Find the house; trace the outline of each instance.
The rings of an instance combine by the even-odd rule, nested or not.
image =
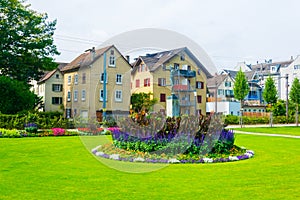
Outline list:
[[[57,63],[58,67],[52,71],[46,72],[44,74],[39,81],[33,81],[31,82],[32,86],[32,89],[37,96],[42,97],[42,104],[40,110],[43,111],[62,111],[62,106],[63,100],[62,102],[63,94],[63,76],[61,72],[61,70],[68,64],[66,63]]]
[[[234,80],[230,73],[228,72],[222,71],[224,72],[220,74],[208,79],[207,82],[208,93],[206,107],[206,111],[207,113],[214,112],[218,112],[222,113],[226,115],[230,114],[233,115],[239,115],[240,107],[240,102],[237,102],[234,98],[233,88],[234,84]]]
[[[188,48],[184,47],[167,51],[159,52],[138,57],[133,64],[131,83],[131,93],[151,92],[154,98],[158,100],[158,103],[154,106],[153,111],[158,112],[167,113],[168,116],[172,116],[171,112],[172,108],[168,107],[169,103],[176,99],[178,110],[176,114],[198,114],[200,113],[205,114],[206,108],[206,79],[212,77],[205,67],[193,54]]]
[[[293,60],[288,66],[284,67],[281,68],[281,76],[282,78],[280,80],[280,87],[278,92],[279,92],[280,99],[285,100],[286,100],[287,96],[287,92],[288,94],[290,90],[293,82],[295,78],[298,78],[300,81],[300,55],[298,55],[294,61],[291,57],[291,60]],[[288,89],[287,87],[288,85]]]
[[[107,114],[107,117],[111,116],[116,117],[122,115],[128,115],[130,102],[130,80],[131,66],[114,45],[113,45],[98,49],[92,48],[80,55],[67,65],[62,71],[64,75],[64,94],[63,99],[66,118],[80,117],[84,119],[95,119],[97,115],[98,122],[102,120],[102,114]]]
[[[272,77],[275,83],[276,88],[278,92],[278,97],[283,100],[283,95],[285,94],[281,92],[283,87],[284,89],[286,84],[283,84],[283,80],[281,79],[285,79],[285,69],[294,61],[292,57],[290,60],[274,62],[271,60],[273,59],[267,60],[263,63],[257,63],[256,65],[252,65],[251,67],[252,71],[256,72],[257,81],[258,79],[257,83],[262,89],[263,90],[265,83],[266,80],[269,76]]]

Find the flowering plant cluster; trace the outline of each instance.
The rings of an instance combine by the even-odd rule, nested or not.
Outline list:
[[[232,130],[224,130],[221,115],[211,115],[207,117],[201,116],[198,118],[185,116],[176,118],[169,118],[163,119],[161,116],[155,115],[151,116],[147,119],[151,122],[149,126],[142,126],[129,119],[120,122],[120,128],[115,127],[111,129],[114,145],[119,148],[127,150],[146,152],[155,152],[157,151],[175,155],[179,153],[191,154],[208,153],[228,153],[233,146],[234,142],[234,134]]]
[[[82,135],[100,135],[104,134],[104,129],[100,127],[96,127],[92,128],[88,127],[78,127],[77,129],[81,134]]]
[[[27,123],[25,126],[25,131],[31,133],[37,133],[38,129],[38,128],[37,124],[33,123]]]
[[[56,136],[61,136],[65,134],[65,129],[59,128],[52,128],[51,130],[53,131],[53,135]]]

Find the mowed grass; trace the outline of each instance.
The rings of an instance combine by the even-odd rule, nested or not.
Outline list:
[[[175,164],[147,173],[127,173],[113,169],[105,165],[96,158],[87,150],[80,137],[58,137],[11,139],[0,139],[0,199],[153,199],[272,199],[300,199],[300,155],[300,139],[245,135],[236,134],[236,144],[254,150],[256,154],[254,158],[247,160],[227,163],[205,164]],[[89,138],[84,142],[88,147],[105,141],[105,135],[101,137]],[[145,164],[123,163],[116,161],[111,161],[118,165],[127,165],[132,168],[136,166],[148,168],[156,164]]]
[[[248,132],[263,133],[274,134],[291,135],[300,136],[300,126],[296,127],[296,126],[288,126],[284,127],[252,127],[238,128],[234,128],[234,130],[236,130]]]

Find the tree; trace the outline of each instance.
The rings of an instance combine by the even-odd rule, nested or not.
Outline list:
[[[272,113],[272,105],[277,102],[278,97],[277,96],[277,90],[273,79],[270,75],[265,82],[265,87],[262,95],[266,103],[269,104],[270,108],[270,125],[272,128],[272,122],[273,118]]]
[[[300,99],[300,83],[298,78],[295,78],[292,84],[291,90],[289,94],[289,97],[292,102],[295,103],[296,107],[296,126],[298,126],[298,119]]]
[[[15,114],[21,111],[26,111],[32,110],[34,109],[36,105],[36,101],[38,97],[32,92],[29,90],[29,86],[20,81],[14,80],[6,76],[0,76],[0,112],[6,114]]]
[[[242,71],[241,69],[240,69],[237,74],[235,79],[234,88],[233,86],[235,100],[236,99],[240,101],[240,111],[241,109],[240,122],[242,128],[242,118],[243,112],[242,114],[243,103],[244,99],[249,92],[249,87],[248,82],[245,75]]]
[[[132,108],[136,113],[140,113],[144,111],[144,112],[148,112],[157,101],[157,99],[152,99],[151,96],[153,94],[149,93],[133,93],[131,97],[131,102]]]
[[[56,20],[48,22],[47,19],[48,18],[47,14],[41,14],[29,9],[29,5],[24,5],[25,0],[1,0],[0,4],[0,70],[2,75],[6,75],[20,81],[28,83],[31,79],[38,80],[44,72],[44,71],[51,70],[57,67],[57,65],[51,56],[57,55],[59,54],[53,42],[53,36],[56,24]]]

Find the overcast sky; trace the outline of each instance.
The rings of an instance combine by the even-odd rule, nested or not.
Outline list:
[[[239,62],[253,63],[270,59],[277,61],[287,60],[300,54],[300,1],[295,0],[175,0],[53,0],[28,0],[27,3],[31,4],[31,8],[39,12],[47,12],[50,20],[57,19],[57,29],[55,33],[55,41],[61,54],[56,61],[69,62],[85,50],[94,46],[99,46],[103,42],[123,32],[144,28],[155,28],[172,30],[189,37],[203,48],[218,68],[232,68]]]

